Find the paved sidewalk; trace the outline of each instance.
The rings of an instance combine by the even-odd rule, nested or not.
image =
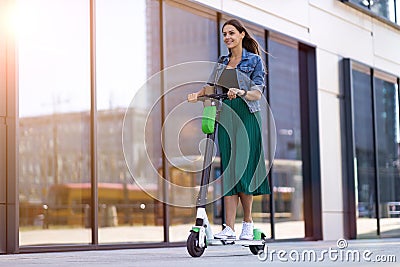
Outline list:
[[[107,266],[111,267],[118,266],[132,266],[151,267],[155,266],[170,267],[188,266],[192,267],[253,266],[365,266],[400,266],[400,239],[386,239],[384,240],[359,240],[349,241],[346,247],[342,249],[338,248],[337,242],[320,241],[316,242],[277,242],[268,244],[268,256],[274,256],[262,261],[256,256],[252,255],[248,248],[239,246],[218,246],[208,247],[201,258],[193,258],[188,255],[185,247],[173,248],[141,249],[107,250],[68,252],[64,252],[4,255],[0,255],[0,266],[22,266],[26,267],[33,266],[77,266],[81,267],[90,266]],[[377,263],[377,260],[395,261],[391,263]],[[361,257],[359,261],[354,257],[357,253]],[[311,251],[315,252],[316,258],[313,260]],[[279,250],[281,255],[281,260],[277,259]],[[296,262],[292,261],[298,256],[300,260]],[[364,256],[369,262],[365,260]]]

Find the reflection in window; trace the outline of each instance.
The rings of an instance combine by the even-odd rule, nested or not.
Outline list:
[[[258,196],[255,196],[253,200],[252,214],[253,220],[255,223],[256,227],[262,226],[261,229],[267,233],[271,232],[270,231],[270,220],[271,216],[270,205],[270,195],[262,195]],[[267,166],[267,171],[270,166],[268,165],[271,160],[273,151],[273,147],[270,147],[271,143],[276,139],[272,131],[271,120],[268,115],[266,115],[269,108],[264,101],[261,101],[261,112],[263,139],[263,143],[265,158]],[[256,29],[252,28],[252,25],[246,25],[249,32],[257,41],[263,49],[266,47],[264,32]],[[265,64],[267,54],[261,52],[261,57]],[[268,74],[269,70],[269,66],[265,66]],[[240,213],[244,210],[239,210]],[[264,90],[264,96],[266,93]],[[241,213],[240,216],[244,216]]]
[[[349,2],[359,5],[364,8],[370,9],[369,8],[369,0],[349,0]]]
[[[158,162],[161,156],[159,140],[160,110],[153,112],[149,119],[152,123],[153,131],[147,131],[150,142],[147,147],[147,151],[143,150],[144,135],[142,130],[135,129],[145,120],[148,112],[147,107],[154,105],[150,101],[152,94],[159,95],[159,91],[149,90],[140,105],[130,104],[135,94],[145,83],[147,78],[159,70],[159,61],[160,53],[158,33],[159,25],[158,1],[152,0],[129,1],[123,0],[96,0],[96,57],[98,125],[97,140],[98,165],[99,243],[130,242],[158,242],[163,241],[163,218],[162,205],[144,192],[135,182],[127,167],[122,148],[126,149],[127,160],[135,167],[133,175],[140,174],[145,179],[152,175],[151,166],[147,166],[144,159],[148,156]],[[121,140],[124,116],[129,106],[133,116],[127,116],[125,123],[131,130],[124,141],[130,144],[123,147]],[[149,184],[145,189],[154,192],[163,190],[156,184]]]
[[[357,209],[357,238],[373,238],[379,235],[383,237],[400,236],[400,228],[397,221],[400,216],[400,204],[399,147],[399,103],[398,86],[396,82],[396,78],[376,71],[374,73],[373,83],[371,83],[370,69],[354,65],[352,72],[354,131],[356,166],[355,170]],[[379,214],[376,213],[379,208]]]
[[[89,133],[90,87],[89,2],[77,0],[16,0],[19,17],[18,47],[19,53],[19,155],[20,237],[20,245],[27,245],[65,243],[90,243],[90,229],[81,229],[90,225],[89,201],[90,197],[90,174]],[[53,235],[48,235],[49,228],[57,232]],[[78,184],[84,186],[74,187]]]
[[[287,238],[304,237],[303,198],[302,157],[301,148],[301,123],[299,71],[298,50],[294,44],[284,43],[279,41],[271,40],[269,44],[269,52],[271,56],[269,61],[270,93],[270,105],[274,116],[277,133],[277,143],[272,175],[275,201],[276,237],[280,239]],[[295,231],[290,231],[287,229],[295,229]],[[291,228],[286,226],[291,224]]]
[[[165,6],[164,34],[165,38],[165,67],[173,66],[180,63],[203,60],[215,62],[218,56],[217,51],[218,44],[217,23],[216,16],[205,11],[191,7],[187,7],[168,1]],[[166,118],[173,113],[173,118],[164,123],[165,139],[164,144],[170,157],[179,157],[183,155],[188,158],[201,156],[199,149],[200,141],[205,137],[201,129],[201,119],[193,119],[202,115],[202,107],[200,103],[194,104],[187,104],[186,98],[188,93],[197,91],[205,84],[199,83],[189,83],[176,88],[165,88],[164,92],[170,90],[165,97],[165,109]],[[170,240],[174,242],[187,240],[188,233],[186,229],[190,229],[195,219],[196,208],[171,207],[169,214],[171,223],[170,230]],[[180,166],[174,167],[168,162],[169,180],[175,184],[187,187],[192,187],[200,182],[201,172],[195,172],[182,171],[177,168],[187,168],[187,166]],[[214,220],[213,211],[217,211],[221,202],[217,202],[207,205],[207,210],[211,224],[221,222]],[[170,192],[170,201],[191,200],[192,196],[179,194],[179,192]],[[213,162],[212,174],[218,171],[219,163]],[[180,129],[178,143],[176,134],[169,134],[176,129]],[[218,232],[220,228],[218,224],[213,231]],[[182,223],[186,225],[184,231],[181,227]],[[173,110],[179,106],[179,113]],[[204,77],[205,81],[209,77]]]
[[[398,89],[397,84],[375,77],[374,82],[376,100],[377,148],[380,200],[381,236],[400,236],[400,227],[398,223],[400,216],[400,184],[399,165],[400,161],[399,148],[400,141],[399,130],[399,106]]]
[[[400,1],[398,0],[396,0],[395,5],[395,12],[396,22],[399,26],[400,24]]]
[[[399,17],[400,11],[399,7],[400,5],[398,0],[347,0],[348,2],[353,3],[360,7],[364,8],[379,16],[395,23],[399,24]]]
[[[357,186],[356,191],[358,203],[357,204],[357,234],[359,238],[371,236],[376,236],[377,227],[376,222],[376,215],[375,211],[376,207],[375,188],[375,165],[374,148],[373,125],[372,102],[372,90],[370,82],[370,74],[354,70],[352,71],[353,79],[354,98],[353,102],[354,108],[354,134],[356,158],[356,181]]]
[[[391,21],[395,22],[395,5],[394,0],[370,0],[370,8],[372,12]]]

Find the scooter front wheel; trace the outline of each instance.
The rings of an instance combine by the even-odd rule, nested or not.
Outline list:
[[[199,257],[204,253],[205,247],[203,247],[203,248],[199,246],[199,234],[196,232],[191,232],[187,240],[187,250],[189,254],[193,257]]]

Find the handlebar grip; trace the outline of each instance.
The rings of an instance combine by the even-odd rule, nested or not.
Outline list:
[[[225,93],[221,94],[212,94],[201,96],[197,98],[199,101],[203,101],[211,99],[219,100],[220,99],[228,99],[228,95]]]

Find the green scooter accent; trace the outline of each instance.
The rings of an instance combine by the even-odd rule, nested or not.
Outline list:
[[[197,234],[200,230],[200,228],[198,227],[193,226],[192,229],[193,232],[197,232]]]
[[[214,132],[215,128],[216,109],[216,106],[205,106],[203,112],[202,125],[202,129],[203,133],[208,134],[210,134]]]
[[[262,235],[263,233],[260,229],[256,228],[254,228],[253,231],[253,240],[260,240],[262,239]]]

